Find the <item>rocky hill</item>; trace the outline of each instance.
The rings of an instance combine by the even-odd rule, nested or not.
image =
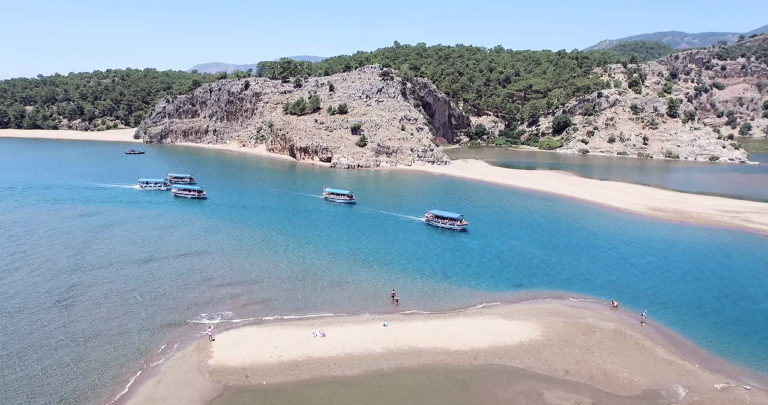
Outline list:
[[[763,136],[768,135],[768,36],[762,35],[730,46],[680,52],[649,63],[634,65],[611,65],[602,70],[603,79],[611,83],[611,87],[571,101],[557,114],[550,115],[528,128],[528,132],[542,137],[553,136],[553,141],[565,143],[560,151],[678,159],[742,162],[747,160],[747,154],[733,138],[738,135]],[[561,114],[570,117],[570,123],[561,118],[558,124],[554,119]]]
[[[443,164],[449,160],[433,139],[453,140],[458,132],[469,127],[469,119],[429,82],[423,79],[404,80],[379,66],[368,66],[350,72],[289,82],[259,78],[221,80],[200,86],[193,93],[162,99],[137,129],[137,134],[147,143],[169,143],[186,142],[251,146],[265,144],[268,151],[290,156],[298,160],[325,162],[334,167],[348,168],[409,165],[416,163]]]

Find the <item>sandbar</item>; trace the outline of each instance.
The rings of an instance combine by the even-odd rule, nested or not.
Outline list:
[[[432,313],[343,316],[292,320],[266,321],[222,332],[213,343],[204,339],[178,353],[129,393],[124,404],[138,404],[159,401],[166,404],[207,404],[231,387],[259,388],[283,384],[299,384],[320,379],[341,379],[383,372],[394,373],[428,367],[438,370],[456,367],[488,366],[513,367],[543,376],[593,387],[600,395],[664,397],[676,403],[716,404],[720,403],[745,404],[768,403],[764,379],[711,355],[702,355],[701,350],[652,322],[642,326],[632,312],[611,310],[607,304],[564,300],[536,300],[444,313]]]

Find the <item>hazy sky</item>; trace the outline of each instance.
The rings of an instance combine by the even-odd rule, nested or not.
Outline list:
[[[690,32],[715,31],[743,32],[768,24],[768,1],[741,0],[735,8],[721,1],[623,1],[537,1],[515,2],[471,0],[457,1],[345,1],[202,1],[128,0],[116,2],[75,0],[65,1],[20,1],[0,0],[0,78],[130,67],[138,68],[185,69],[202,62],[252,63],[293,55],[331,56],[388,46],[395,40],[405,43],[495,45],[518,49],[580,49],[604,39],[656,31],[675,30]]]

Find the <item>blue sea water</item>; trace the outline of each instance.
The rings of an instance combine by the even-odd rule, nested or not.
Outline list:
[[[355,171],[335,170],[227,152],[175,146],[147,145],[146,156],[125,156],[119,143],[1,139],[0,144],[0,294],[4,298],[0,312],[5,338],[0,343],[0,403],[105,403],[115,396],[135,373],[170,352],[179,341],[201,335],[206,323],[291,314],[392,312],[387,293],[393,287],[403,296],[399,310],[451,310],[528,291],[553,290],[617,299],[626,307],[648,310],[651,317],[720,356],[763,372],[768,372],[768,248],[768,237],[751,233],[658,221],[561,198],[446,177],[399,171]],[[132,187],[137,177],[161,177],[168,172],[192,172],[210,195],[207,201],[176,199],[168,192],[140,191]],[[417,219],[429,208],[463,212],[470,222],[469,231],[460,233],[431,228]],[[355,206],[331,204],[318,197],[323,185],[353,189],[359,198]]]

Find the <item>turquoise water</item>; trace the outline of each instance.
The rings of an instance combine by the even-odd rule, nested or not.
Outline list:
[[[687,192],[719,195],[761,201],[768,201],[768,153],[750,153],[749,160],[761,164],[716,163],[661,159],[641,159],[626,157],[572,154],[493,147],[463,147],[448,150],[449,156],[454,159],[467,158],[480,159],[497,166],[517,169],[534,170],[540,169],[568,171],[584,177],[635,183]],[[768,139],[750,139],[753,144],[768,145]]]
[[[5,338],[0,346],[0,398],[6,403],[103,403],[114,397],[135,373],[170,352],[178,342],[201,335],[207,321],[235,325],[239,319],[297,314],[391,312],[387,291],[396,287],[402,296],[400,310],[445,310],[508,297],[520,291],[554,290],[618,299],[625,307],[648,310],[650,316],[725,358],[768,373],[768,302],[764,299],[768,284],[768,238],[756,234],[657,221],[560,198],[438,176],[398,171],[342,171],[211,150],[147,144],[145,156],[125,156],[120,143],[0,139],[0,297]],[[176,200],[167,192],[133,190],[136,177],[159,177],[169,171],[194,173],[210,195],[207,201]],[[463,212],[471,223],[467,232],[459,233],[429,227],[416,219],[431,208]],[[359,197],[357,206],[329,204],[318,197],[323,185],[353,189]]]

